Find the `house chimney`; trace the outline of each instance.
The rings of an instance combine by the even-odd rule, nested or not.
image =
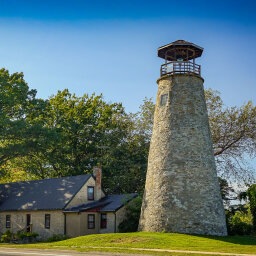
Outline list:
[[[101,185],[102,171],[102,167],[100,166],[97,166],[93,167],[93,175],[95,176],[96,180],[96,186],[97,190],[101,191],[99,190],[101,190]]]

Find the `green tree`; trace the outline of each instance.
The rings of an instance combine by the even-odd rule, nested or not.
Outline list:
[[[253,218],[250,209],[251,208],[247,205],[245,205],[239,209],[226,210],[227,224],[228,234],[231,235],[249,235],[252,233],[253,229],[253,224],[252,226]]]
[[[24,170],[24,168],[18,167],[21,165],[17,164],[18,163],[16,162],[21,160],[18,158],[16,158],[8,161],[3,165],[2,166],[0,174],[0,183],[4,183],[15,182],[24,181],[28,180],[37,179],[37,176],[33,176],[29,173]]]
[[[102,96],[90,96],[86,94],[81,97],[75,95],[71,95],[68,90],[58,92],[56,96],[52,96],[49,101],[45,110],[42,114],[35,116],[30,115],[30,122],[41,122],[45,128],[55,131],[54,136],[48,136],[48,145],[41,150],[36,150],[15,162],[28,173],[39,178],[55,177],[77,175],[91,172],[93,166],[99,164],[103,166],[103,182],[105,189],[108,193],[124,193],[137,192],[142,193],[144,187],[149,141],[145,141],[148,137],[143,134],[133,132],[136,130],[131,116],[126,114],[121,104],[108,104],[103,100]]]
[[[103,182],[106,186],[106,191],[110,193],[131,193],[135,192],[139,193],[143,193],[145,184],[146,171],[148,154],[148,145],[141,137],[133,135],[135,136],[127,136],[125,141],[117,147],[111,150],[108,155],[103,156],[108,158],[105,161],[105,165],[103,165],[104,173],[105,173]]]
[[[138,112],[134,114],[130,113],[126,121],[128,125],[128,131],[126,139],[124,143],[114,153],[109,166],[106,180],[105,181],[109,186],[107,187],[111,188],[109,192],[116,193],[130,193],[135,192],[142,194],[144,190],[147,166],[147,162],[150,142],[153,124],[153,118],[154,104],[151,99],[146,98],[143,103],[140,107]],[[110,166],[115,166],[115,168],[110,168]]]
[[[146,143],[149,143],[151,138],[152,133],[154,116],[154,112],[155,106],[152,100],[152,98],[147,98],[147,97],[143,100],[143,104],[140,105],[139,110],[139,111],[134,114],[132,113],[130,114],[130,118],[132,122],[133,126],[132,133],[137,134],[135,135],[139,136],[144,139]]]
[[[48,100],[36,99],[36,90],[30,90],[21,73],[10,74],[5,70],[1,70],[0,83],[0,100],[2,112],[0,118],[1,129],[0,134],[1,147],[0,152],[1,182],[29,179],[55,177],[75,175],[91,172],[93,166],[99,164],[103,165],[103,182],[107,191],[116,193],[142,191],[144,187],[145,174],[147,158],[148,146],[143,137],[133,133],[134,129],[131,117],[126,114],[121,104],[109,104],[104,101],[102,96],[90,96],[86,94],[81,97],[71,94],[68,90],[60,91]],[[130,186],[135,182],[136,186]]]
[[[249,187],[246,192],[241,192],[239,195],[239,199],[242,200],[247,200],[249,199],[250,212],[251,212],[253,219],[252,224],[253,222],[253,228],[255,233],[256,231],[256,184],[249,185]]]
[[[125,219],[119,224],[119,231],[124,233],[129,232],[136,232],[138,229],[140,215],[142,202],[142,198],[143,197],[139,196],[137,197],[128,203],[126,205],[127,214]]]
[[[21,156],[25,156],[36,148],[40,147],[46,137],[48,130],[44,129],[41,123],[36,122],[30,123],[28,120],[28,115],[37,115],[40,113],[39,109],[45,105],[44,101],[35,98],[36,94],[36,90],[29,90],[29,88],[23,77],[23,73],[14,73],[10,75],[8,71],[4,69],[0,69],[0,167],[10,160]]]
[[[250,204],[250,208],[253,218],[253,228],[256,233],[256,184],[254,184],[250,186],[247,192],[249,198]]]
[[[253,178],[254,178],[252,172],[253,168],[250,166],[249,159],[254,157],[256,152],[256,108],[251,101],[240,107],[235,106],[233,107],[226,107],[221,99],[219,92],[209,89],[205,91],[207,107],[209,115],[209,119],[213,141],[214,153],[219,173],[221,176],[227,179],[231,178],[248,182],[252,182]]]
[[[71,94],[68,90],[58,92],[56,96],[51,97],[43,115],[38,116],[32,119],[38,122],[42,122],[44,127],[55,131],[54,136],[48,139],[48,144],[44,151],[40,150],[30,155],[25,159],[25,163],[28,162],[33,163],[26,167],[27,171],[31,171],[41,178],[52,177],[69,176],[83,174],[91,171],[93,166],[99,164],[103,164],[112,148],[120,147],[119,145],[125,137],[126,131],[125,113],[121,104],[108,104],[103,100],[102,96],[89,96],[86,94],[81,97]],[[104,147],[108,150],[103,150]]]
[[[220,188],[222,199],[224,203],[224,205],[229,206],[231,200],[236,200],[237,198],[237,196],[234,189],[229,185],[228,181],[222,178],[218,177],[219,185],[220,183]]]

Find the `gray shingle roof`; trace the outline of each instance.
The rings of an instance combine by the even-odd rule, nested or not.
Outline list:
[[[86,211],[92,209],[99,208],[98,212],[112,212],[116,211],[122,207],[125,203],[138,196],[136,193],[134,193],[132,194],[110,195],[107,196],[98,201],[88,203],[79,205],[74,207],[69,208],[64,210],[64,212],[79,212]]]
[[[74,196],[81,188],[84,184],[92,175],[88,174],[83,175],[68,177],[47,179],[12,183],[0,184],[0,211],[17,210],[46,210],[63,209],[66,205]]]

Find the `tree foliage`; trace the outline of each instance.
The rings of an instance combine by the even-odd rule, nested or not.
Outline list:
[[[250,210],[252,214],[253,218],[253,228],[256,233],[256,184],[251,184],[253,185],[250,185],[247,191],[247,193],[249,200]]]
[[[236,179],[246,181],[244,182],[249,182],[253,180],[253,175],[252,168],[249,163],[248,159],[255,157],[256,149],[256,108],[251,101],[240,107],[235,106],[233,107],[225,107],[219,93],[220,92],[209,89],[205,93],[210,125],[213,141],[214,149],[214,153],[219,173],[223,177],[228,178],[232,177]]]
[[[237,194],[236,196],[235,191],[232,186],[229,185],[228,181],[222,178],[218,177],[218,182],[219,180],[221,194],[223,202],[225,206],[229,206],[231,201],[232,200],[236,200],[237,198]]]
[[[89,96],[86,94],[80,97],[72,94],[67,90],[57,92],[57,95],[50,98],[45,114],[39,118],[47,128],[54,129],[56,136],[50,139],[47,149],[43,152],[41,151],[31,157],[35,156],[34,162],[42,165],[40,166],[35,166],[35,170],[41,169],[45,169],[46,173],[50,171],[51,175],[58,176],[65,176],[82,174],[89,170],[98,163],[101,163],[104,151],[104,148],[108,149],[116,147],[122,141],[125,136],[126,130],[126,123],[122,121],[126,114],[120,104],[107,104],[102,98],[102,96]],[[107,149],[105,153],[107,154]]]
[[[253,231],[253,224],[252,226],[253,218],[250,209],[251,208],[247,206],[249,205],[244,205],[246,206],[239,209],[226,211],[227,223],[228,234],[231,235],[251,235]]]
[[[142,198],[143,197],[139,196],[137,197],[128,203],[126,205],[126,210],[127,212],[126,217],[119,225],[119,231],[124,233],[129,232],[136,232],[138,229],[140,215],[142,202]]]
[[[29,90],[29,88],[23,77],[23,73],[14,73],[10,75],[8,71],[2,68],[0,71],[0,167],[4,165],[8,161],[17,157],[27,156],[30,153],[41,148],[43,144],[45,144],[47,140],[47,136],[49,133],[48,129],[44,128],[40,122],[29,122],[28,117],[40,115],[41,111],[40,111],[45,105],[45,101],[35,98],[36,94],[36,90]]]
[[[46,100],[36,98],[36,90],[30,90],[21,73],[10,74],[6,69],[0,69],[0,182],[15,181],[22,179],[37,179],[75,175],[89,173],[94,165],[103,165],[103,183],[107,193],[128,193],[132,192],[143,193],[146,174],[147,160],[153,124],[154,106],[152,99],[145,99],[138,112],[127,114],[121,104],[117,103],[110,104],[105,101],[102,95],[97,96],[85,94],[79,97],[66,90],[60,91]],[[249,171],[246,157],[255,155],[255,116],[256,108],[249,102],[241,107],[225,107],[217,91],[207,90],[205,95],[209,114],[210,125],[212,131],[215,154],[219,173],[225,178],[245,178],[245,173]]]
[[[142,192],[144,188],[145,174],[149,142],[145,142],[145,136],[136,132],[132,117],[125,112],[121,104],[110,104],[105,102],[102,96],[86,95],[78,97],[67,90],[60,91],[47,100],[37,99],[35,90],[29,90],[21,72],[10,75],[4,68],[0,73],[0,105],[2,110],[0,118],[0,146],[1,183],[22,180],[77,175],[91,172],[92,167],[99,164],[103,166],[103,183],[107,192],[123,193],[136,192]],[[136,183],[135,187],[130,185]]]

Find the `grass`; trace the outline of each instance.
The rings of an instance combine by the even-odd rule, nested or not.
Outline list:
[[[106,234],[102,234],[83,236],[62,241],[49,243],[43,243],[26,245],[22,245],[22,247],[38,248],[45,248],[54,249],[58,248],[65,249],[74,249],[82,251],[114,251],[130,253],[138,253],[139,251],[130,249],[131,248],[162,249],[179,250],[196,251],[213,252],[236,253],[256,254],[256,237],[248,236],[230,236],[226,237],[204,236],[166,233],[135,232],[137,233],[126,233]],[[143,254],[166,255],[182,255],[178,253],[156,252],[141,251],[139,252]],[[106,248],[93,248],[91,247],[108,247]]]

